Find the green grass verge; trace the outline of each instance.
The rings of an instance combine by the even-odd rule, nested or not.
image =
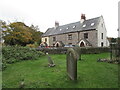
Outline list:
[[[97,59],[100,58],[108,58],[109,54],[107,53],[104,53],[100,54],[90,54],[82,55],[82,60],[80,61],[78,61],[78,81],[76,82],[70,81],[66,73],[66,55],[50,55],[54,61],[56,65],[55,67],[48,67],[48,63],[47,58],[46,56],[42,56],[38,59],[40,60],[34,60],[19,62],[9,65],[7,69],[1,74],[3,74],[2,81],[3,88],[18,88],[20,84],[22,79],[24,79],[25,87],[26,88],[118,88],[118,66],[117,64],[113,64],[102,62],[97,62]]]

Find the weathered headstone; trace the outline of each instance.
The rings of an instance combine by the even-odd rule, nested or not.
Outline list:
[[[46,55],[47,55],[49,64],[47,65],[50,67],[54,67],[55,65],[53,61],[49,55],[48,54],[47,52]]]
[[[76,51],[77,60],[81,60],[81,52],[80,47],[76,47],[72,48]]]
[[[73,48],[69,48],[67,51],[67,58],[66,56],[67,62],[67,73],[70,79],[73,80],[77,80],[77,58],[75,50]]]

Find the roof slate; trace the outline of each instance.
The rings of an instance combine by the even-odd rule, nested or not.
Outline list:
[[[90,30],[97,29],[97,27],[99,23],[100,17],[95,17],[97,18],[94,18],[86,20],[82,23],[80,21],[73,23],[68,24],[60,26],[59,26],[56,28],[52,27],[54,28],[48,28],[47,31],[41,36],[48,36],[60,34],[73,32],[82,31]],[[94,24],[92,27],[91,24],[94,23]],[[83,27],[84,24],[85,27]],[[75,28],[72,27],[75,26]]]

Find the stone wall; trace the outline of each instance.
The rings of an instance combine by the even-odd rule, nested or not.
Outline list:
[[[95,30],[90,30],[88,31],[84,31],[79,33],[79,41],[84,38],[84,33],[88,33],[88,39],[87,40],[91,43],[93,47],[97,47],[97,41],[98,43],[97,38],[97,31]]]
[[[97,39],[97,31],[95,30],[89,30],[91,31],[77,32],[64,34],[58,35],[50,36],[49,41],[49,46],[54,46],[52,45],[56,43],[57,40],[58,41],[62,41],[65,45],[69,45],[71,42],[72,45],[76,45],[80,40],[84,38],[84,33],[88,33],[88,39],[87,40],[94,46],[92,47],[97,47],[98,44],[96,43],[98,42]],[[68,40],[68,35],[72,35],[72,39],[70,40]],[[53,37],[56,37],[56,41],[52,41],[54,40],[53,39]]]
[[[49,43],[50,41],[50,46],[54,46],[52,45],[55,44],[56,41],[60,41],[61,41],[66,45],[70,44],[71,43],[73,44],[71,45],[76,45],[78,41],[78,33],[76,32],[74,33],[70,33],[58,35],[50,36],[50,37],[49,41],[50,39]],[[68,40],[68,35],[72,34],[70,35],[72,35],[72,39],[70,40]],[[56,40],[55,42],[54,40],[53,42],[53,37],[56,37]]]

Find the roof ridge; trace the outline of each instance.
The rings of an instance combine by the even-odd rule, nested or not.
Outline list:
[[[69,24],[74,24],[79,22],[81,21],[77,21],[77,22],[70,23],[62,25],[61,25],[58,27],[64,26],[71,25]],[[84,21],[86,21],[99,18],[102,16],[98,16],[100,17],[91,18]]]
[[[51,35],[60,34],[66,33],[79,31],[90,30],[96,29],[99,23],[99,21],[102,16],[98,16],[100,17],[97,17],[85,20],[83,23],[80,23],[80,21],[75,22],[66,24],[59,26],[55,29],[54,27],[52,28],[48,28],[46,32],[45,32],[43,36],[47,36]],[[91,23],[96,23],[92,26],[91,27]],[[86,24],[86,25],[84,28],[83,25]],[[73,27],[76,26],[75,28]],[[63,30],[64,29],[66,30]]]
[[[91,18],[84,21],[86,21],[94,19],[97,19],[101,17],[100,15],[99,17]]]
[[[61,25],[58,27],[64,26],[71,25],[69,24],[74,24],[79,22],[81,21],[77,21],[77,22],[70,23],[62,25]]]

